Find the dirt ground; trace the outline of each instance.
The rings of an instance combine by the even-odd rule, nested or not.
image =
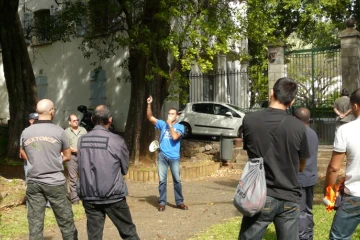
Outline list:
[[[183,181],[183,192],[185,203],[190,209],[186,211],[175,208],[174,197],[172,183],[168,184],[168,204],[164,212],[157,212],[158,201],[158,184],[152,183],[127,182],[129,190],[129,195],[127,199],[132,214],[133,220],[136,225],[140,239],[148,240],[159,239],[188,239],[205,229],[224,220],[241,215],[235,208],[232,203],[233,198],[240,175],[239,171],[223,168],[222,170],[210,177],[200,178],[195,180]],[[117,230],[108,218],[105,224],[103,240],[111,239],[112,240],[121,239]],[[58,227],[50,229],[45,229],[44,236],[46,240],[58,240],[62,239]],[[86,228],[86,219],[75,222],[79,233],[79,239],[87,239]]]

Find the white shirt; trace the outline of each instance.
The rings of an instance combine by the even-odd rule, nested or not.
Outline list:
[[[347,158],[345,178],[345,193],[353,196],[360,197],[360,117],[353,121],[343,125],[337,130],[335,138],[333,150],[336,152],[345,152]]]

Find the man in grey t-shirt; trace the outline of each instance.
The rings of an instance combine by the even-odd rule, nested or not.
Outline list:
[[[59,227],[61,230],[63,239],[77,239],[77,231],[74,223],[71,203],[67,196],[65,181],[63,162],[70,160],[70,148],[68,140],[63,129],[53,124],[52,119],[54,118],[55,110],[53,102],[47,99],[43,99],[37,103],[38,120],[32,125],[23,131],[22,136],[21,151],[24,150],[28,163],[28,174],[26,195],[28,206],[29,239],[43,239],[43,232],[46,198],[50,203]]]
[[[349,95],[349,91],[347,88],[343,88],[341,93],[341,97],[335,100],[334,105],[334,111],[336,114],[337,115],[336,120],[336,130],[342,125],[354,120],[354,117],[351,110]]]

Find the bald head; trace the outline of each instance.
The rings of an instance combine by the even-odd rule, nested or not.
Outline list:
[[[103,105],[100,105],[96,107],[92,114],[92,120],[95,125],[101,125],[107,127],[112,123],[112,115],[110,110],[107,106]]]
[[[54,105],[52,101],[48,99],[41,99],[37,104],[37,110],[36,110],[39,115],[39,120],[52,120],[52,119],[54,115]]]
[[[297,109],[295,113],[295,117],[297,118],[306,124],[308,124],[310,120],[310,112],[307,108],[303,107],[301,107]]]

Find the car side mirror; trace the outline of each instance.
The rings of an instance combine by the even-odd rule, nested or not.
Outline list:
[[[226,112],[225,115],[232,118],[233,116],[231,112]]]

